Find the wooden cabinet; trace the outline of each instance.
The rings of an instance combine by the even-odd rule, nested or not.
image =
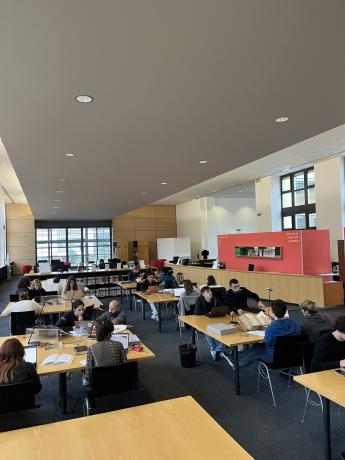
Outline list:
[[[120,240],[114,242],[114,257],[118,258],[122,261],[134,261],[138,264],[139,260],[145,260],[145,264],[149,264],[149,246],[148,241],[141,240],[135,241],[126,241]]]

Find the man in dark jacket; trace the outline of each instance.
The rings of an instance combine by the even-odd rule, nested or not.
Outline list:
[[[213,296],[212,290],[208,286],[204,286],[201,290],[201,295],[197,298],[195,306],[195,315],[208,315],[213,307],[221,306],[219,299]],[[210,347],[211,356],[213,360],[217,360],[224,347],[223,344],[210,337],[206,334],[206,339]]]
[[[257,294],[250,291],[244,287],[241,287],[237,279],[231,279],[229,283],[230,288],[227,292],[226,299],[226,303],[229,307],[229,310],[239,314],[243,314],[244,310],[249,311],[254,313],[258,313],[266,307],[260,300],[259,296]],[[248,297],[252,298],[258,302],[258,308],[252,307],[248,307],[247,302]]]
[[[287,310],[286,303],[280,299],[279,299],[272,302],[272,312],[275,320],[267,328],[265,332],[264,343],[258,343],[254,345],[248,350],[242,353],[239,360],[239,367],[245,367],[258,360],[261,359],[271,362],[273,361],[273,357],[276,338],[279,336],[291,336],[300,334],[300,326],[292,319],[285,317]]]
[[[101,320],[109,320],[113,322],[115,324],[127,324],[126,314],[124,310],[121,310],[120,302],[116,300],[112,300],[109,304],[108,311],[102,314],[98,319]]]
[[[334,369],[341,367],[345,367],[345,316],[340,316],[336,321],[333,332],[321,334],[316,343],[311,368],[312,372]]]

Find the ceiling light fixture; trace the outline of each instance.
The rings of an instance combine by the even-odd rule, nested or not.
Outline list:
[[[75,154],[73,153],[65,153],[64,156],[70,158],[76,157],[75,156]]]
[[[58,181],[63,182],[65,182],[65,178],[58,178]]]
[[[59,206],[53,206],[53,209],[59,209]]]
[[[142,192],[141,194],[142,196],[146,196],[147,194],[147,192]]]
[[[80,103],[90,103],[94,101],[94,98],[88,95],[79,95],[75,97],[75,100]]]
[[[201,160],[200,159],[199,164],[207,164],[207,160]]]
[[[286,116],[279,116],[281,117],[277,117],[275,120],[276,123],[283,123],[289,120],[290,119]]]
[[[62,190],[56,190],[56,193],[60,193],[61,194],[65,192]]]
[[[161,185],[167,185],[167,182],[161,182]]]
[[[63,200],[59,199],[54,199],[54,202],[60,202]]]

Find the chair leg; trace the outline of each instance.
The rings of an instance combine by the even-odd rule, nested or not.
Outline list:
[[[309,401],[309,398],[311,390],[306,388],[305,386],[306,392],[306,398],[305,405],[302,418],[301,422],[303,423],[304,422],[307,409]]]
[[[269,370],[267,366],[267,365],[262,362],[260,362],[258,366],[258,375],[259,373],[258,380],[258,393],[260,389],[259,386],[260,380],[260,376],[262,377],[269,382],[271,393],[273,401],[273,405],[276,407],[277,406],[273,389],[270,376]]]
[[[198,333],[199,332],[195,331],[196,342],[198,355],[199,359],[199,361],[202,361],[201,353],[200,348],[199,338]]]

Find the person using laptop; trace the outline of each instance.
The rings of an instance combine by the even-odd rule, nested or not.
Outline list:
[[[265,309],[265,305],[261,302],[259,296],[255,293],[252,292],[245,287],[241,287],[239,281],[236,279],[230,279],[229,286],[230,284],[230,288],[227,292],[226,297],[226,304],[229,308],[229,310],[235,313],[242,314],[246,311],[254,313],[259,313],[260,311]],[[258,302],[258,307],[248,307],[247,302],[248,298],[252,298]]]
[[[46,290],[42,287],[42,283],[41,283],[40,279],[36,279],[32,282],[31,289],[29,289],[29,296],[30,300],[34,299],[38,302],[40,302],[41,296],[43,296],[47,295],[47,294]]]
[[[201,295],[197,298],[195,306],[195,315],[209,315],[212,308],[221,306],[219,299],[214,297],[212,291],[208,286],[204,286],[201,290]],[[210,347],[210,352],[213,360],[217,360],[224,347],[221,343],[210,337],[206,334],[206,339]]]
[[[112,300],[109,304],[108,311],[102,314],[98,319],[101,320],[108,320],[112,321],[113,324],[127,324],[127,320],[125,311],[121,309],[120,303],[116,300]]]
[[[78,299],[72,302],[72,307],[71,311],[67,312],[57,321],[56,326],[65,330],[72,330],[74,326],[76,321],[89,321],[91,318],[89,311],[85,311],[85,306],[82,300]]]
[[[12,383],[20,383],[28,381],[32,381],[34,385],[34,392],[39,393],[42,388],[41,382],[36,370],[35,365],[24,360],[24,347],[18,339],[14,338],[9,338],[0,346],[0,385],[4,385]]]
[[[116,341],[112,341],[111,337],[114,329],[113,324],[110,320],[98,320],[96,322],[96,337],[97,343],[89,347],[87,353],[85,377],[83,379],[83,385],[91,385],[91,370],[95,367],[105,367],[119,365],[125,363],[127,360],[125,351],[122,343]]]
[[[148,291],[149,287],[153,286],[157,286],[158,288],[158,283],[152,273],[148,274],[146,279],[143,282],[141,287],[141,291],[145,292]],[[158,321],[158,312],[154,303],[150,302],[149,303],[152,313],[151,319]]]
[[[67,300],[72,300],[83,296],[83,292],[81,288],[82,287],[79,287],[74,276],[70,276],[67,280],[66,284],[62,290],[62,297],[67,298],[69,299]]]
[[[128,281],[133,282],[137,281],[136,280],[140,275],[141,270],[139,266],[137,264],[128,274]]]

